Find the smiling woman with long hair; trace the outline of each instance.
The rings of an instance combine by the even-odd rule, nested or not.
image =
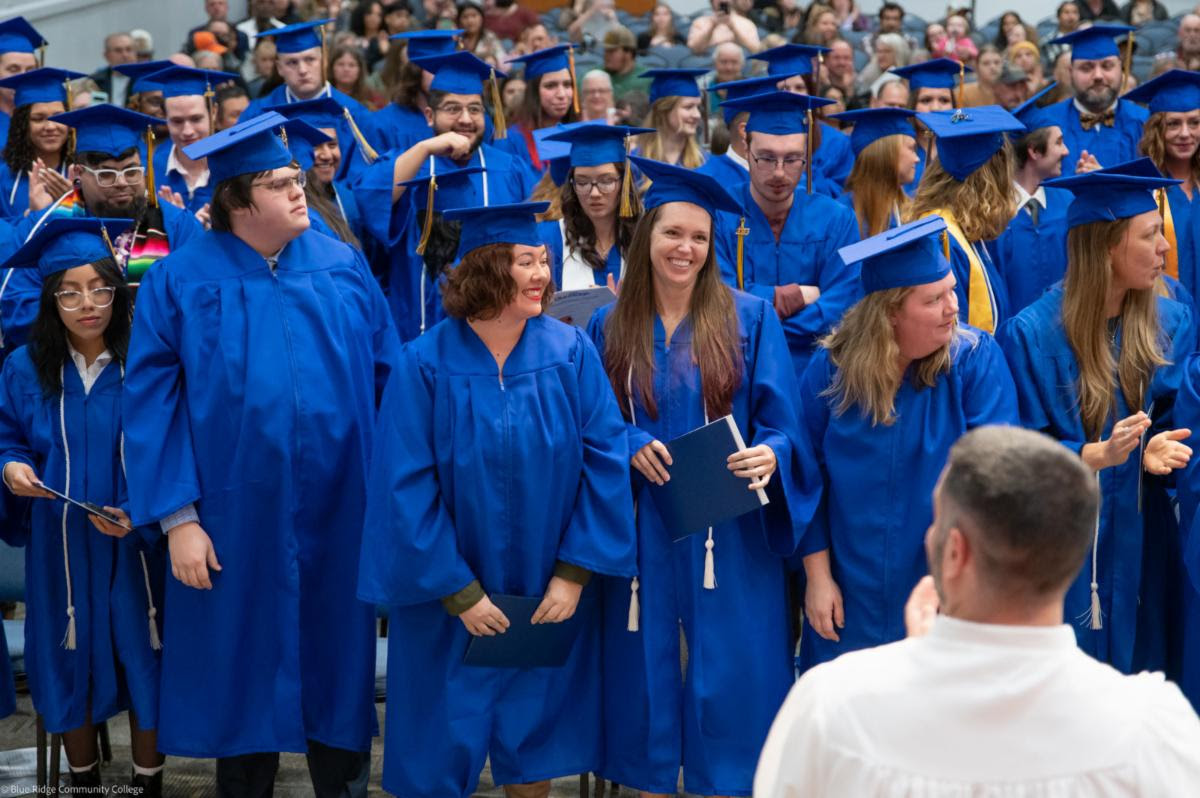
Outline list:
[[[511,59],[514,64],[523,64],[526,87],[523,98],[507,131],[507,137],[496,143],[509,151],[530,174],[530,184],[536,183],[549,166],[539,158],[532,131],[574,121],[579,117],[579,99],[576,95],[576,78],[571,53],[573,45],[556,45]]]
[[[650,109],[643,126],[654,131],[640,135],[635,151],[639,156],[691,169],[699,168],[708,158],[698,142],[697,133],[703,121],[701,93],[695,80],[707,71],[700,69],[656,69],[643,72],[641,76],[652,80],[649,90]]]
[[[1020,393],[1022,425],[1047,433],[1075,450],[1097,474],[1105,502],[1088,562],[1067,594],[1065,612],[1084,651],[1126,673],[1164,668],[1167,653],[1160,647],[1168,629],[1162,592],[1175,520],[1161,477],[1181,465],[1179,445],[1170,431],[1170,412],[1185,357],[1194,347],[1195,335],[1188,307],[1159,294],[1165,255],[1169,249],[1154,192],[1175,182],[1155,176],[1151,165],[1145,161],[1046,182],[1076,194],[1068,212],[1068,264],[1065,279],[1007,323],[1000,336]]]
[[[713,250],[713,217],[718,210],[741,214],[738,204],[711,176],[637,157],[633,161],[652,181],[627,257],[626,271],[616,303],[598,310],[589,324],[626,422],[637,507],[638,579],[603,579],[605,638],[605,777],[652,795],[675,794],[682,765],[686,791],[703,795],[749,795],[759,747],[791,682],[786,562],[815,509],[817,475],[792,402],[797,386],[781,325],[770,303],[724,285]],[[664,443],[728,414],[732,416],[747,446],[729,456],[727,467],[751,489],[765,489],[771,498],[768,506],[676,541],[654,506],[653,486],[668,481],[675,466]],[[686,647],[686,673],[680,673],[681,647]]]
[[[67,127],[50,119],[66,110],[68,101],[66,82],[84,75],[46,67],[0,80],[0,87],[14,91],[14,108],[0,171],[0,216],[11,217],[23,216],[29,208],[29,175],[36,161],[64,175],[71,158]]]

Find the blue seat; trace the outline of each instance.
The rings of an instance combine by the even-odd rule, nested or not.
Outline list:
[[[670,46],[649,48],[648,54],[657,54],[664,60],[666,68],[678,68],[684,59],[692,55],[691,49],[684,45],[674,45]]]
[[[713,59],[711,55],[705,54],[690,54],[679,62],[678,66],[681,68],[696,68],[713,69]]]
[[[922,18],[914,14],[906,13],[902,22],[902,27],[904,31],[918,36],[922,40],[928,23]]]

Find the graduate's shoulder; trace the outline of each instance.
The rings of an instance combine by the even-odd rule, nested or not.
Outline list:
[[[7,356],[3,364],[3,379],[6,383],[19,385],[22,389],[37,385],[36,369],[33,362],[29,344],[25,344],[18,347]]]
[[[503,149],[495,144],[482,142],[479,148],[486,163],[486,167],[488,171],[514,170],[518,168],[517,162],[511,150]]]
[[[1063,293],[1062,284],[1058,283],[1004,324],[1001,330],[1001,337],[1041,348],[1048,348],[1063,338],[1061,315]]]
[[[1185,328],[1193,321],[1194,311],[1188,304],[1169,296],[1157,295],[1156,299],[1160,325],[1162,329],[1168,336],[1173,338],[1180,330]]]
[[[748,324],[755,330],[762,325],[764,317],[768,311],[774,312],[772,306],[762,298],[750,293],[731,287],[729,289],[733,299],[735,311],[745,330]]]
[[[543,313],[527,320],[520,344],[522,352],[519,357],[510,356],[505,365],[505,376],[571,364],[577,364],[586,350],[595,351],[594,345],[583,330]],[[477,368],[469,354],[479,347],[469,345],[476,336],[466,321],[450,317],[441,321],[425,333],[406,344],[406,351],[421,367],[435,372],[448,371],[494,375],[496,367],[493,359],[489,357],[480,361]]]
[[[821,226],[828,227],[832,221],[836,220],[840,222],[857,222],[852,206],[848,207],[837,199],[815,191],[813,194],[808,194],[802,180],[795,193],[796,201],[803,212],[802,218],[806,222]]]

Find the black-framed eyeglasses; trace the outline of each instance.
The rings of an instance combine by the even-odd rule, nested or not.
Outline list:
[[[608,176],[594,180],[589,180],[576,178],[572,179],[572,184],[577,195],[584,196],[590,194],[593,187],[597,189],[601,194],[609,194],[616,190],[621,181],[618,177]]]
[[[797,157],[779,158],[762,156],[751,153],[750,157],[756,169],[762,174],[770,174],[780,168],[788,175],[797,175],[804,169],[806,162],[805,157]]]
[[[460,117],[465,110],[470,117],[481,117],[485,114],[483,105],[474,103],[466,105],[454,103],[448,103],[437,106],[434,110],[439,113],[442,113],[455,118]]]
[[[255,187],[261,187],[272,193],[279,194],[290,192],[294,186],[302,189],[306,186],[307,180],[306,172],[299,172],[290,176],[282,177],[268,181],[261,181],[250,184]]]
[[[84,294],[86,293],[90,299],[93,306],[97,308],[106,308],[114,302],[116,289],[110,285],[96,288],[89,289],[85,292],[75,290],[65,290],[59,291],[54,294],[60,308],[65,311],[78,311],[84,306]]]
[[[116,186],[118,177],[120,177],[126,185],[142,181],[146,169],[142,166],[134,166],[119,170],[106,168],[100,169],[95,169],[82,165],[82,169],[92,175],[100,187],[104,188]]]

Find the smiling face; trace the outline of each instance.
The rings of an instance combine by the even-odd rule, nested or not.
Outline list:
[[[1200,109],[1188,112],[1163,112],[1163,134],[1166,147],[1166,156],[1168,160],[1187,162],[1195,156],[1200,140]]]
[[[64,112],[65,108],[61,102],[51,102],[49,103],[33,103],[30,107],[30,122],[29,127],[30,139],[39,155],[58,153],[67,139],[67,129],[64,125],[48,120],[51,116]]]
[[[455,132],[470,139],[472,152],[478,147],[484,134],[485,116],[481,95],[447,94],[442,95],[436,106],[427,108],[425,112],[427,123],[432,126],[436,135],[448,132]]]
[[[179,148],[185,147],[210,135],[210,119],[205,97],[197,95],[180,96],[165,99],[164,106],[168,129],[172,142]]]
[[[64,311],[62,304],[58,305],[59,315],[66,329],[73,346],[79,351],[83,342],[102,338],[112,318],[112,297],[93,296],[92,291],[109,286],[90,263],[65,270],[58,292],[74,292],[80,296],[73,297],[69,294],[61,298],[73,307],[79,301],[78,309]],[[97,300],[108,303],[103,307],[97,306]]]
[[[1112,266],[1112,280],[1114,289],[1119,291],[1130,290],[1147,290],[1155,287],[1164,265],[1164,258],[1170,246],[1162,232],[1162,219],[1156,210],[1150,210],[1132,218],[1123,236],[1109,252]]]
[[[680,98],[668,116],[668,123],[670,130],[676,134],[686,136],[694,136],[701,120],[700,99],[691,97]]]
[[[340,149],[335,130],[330,128],[322,128],[321,131],[330,137],[330,140],[316,146],[313,151],[313,175],[321,182],[327,184],[332,182],[340,163]]]
[[[511,320],[532,318],[541,314],[543,294],[551,278],[546,246],[533,247],[514,243],[510,273],[516,285],[516,295],[502,313]]]
[[[711,244],[712,219],[702,207],[686,202],[673,202],[662,205],[651,232],[650,241],[650,255],[652,274],[652,281],[656,291],[684,290],[689,291],[693,288],[700,271],[706,262]]]
[[[905,297],[900,306],[891,316],[894,334],[902,359],[913,362],[929,356],[950,342],[955,332],[959,308],[955,290],[956,280],[951,272],[939,281],[914,287]]]

